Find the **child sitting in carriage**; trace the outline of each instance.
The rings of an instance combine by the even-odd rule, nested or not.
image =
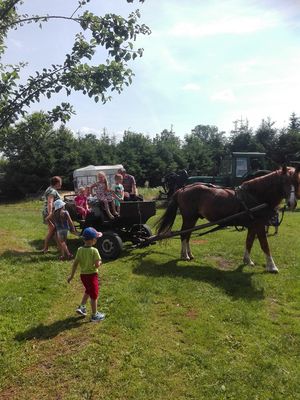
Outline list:
[[[115,205],[117,213],[120,214],[120,201],[124,200],[124,188],[122,184],[123,180],[123,176],[122,175],[117,173],[116,175],[115,173],[115,183],[113,186],[113,192]]]
[[[86,189],[82,186],[81,186],[78,191],[78,194],[74,199],[77,215],[78,213],[82,219],[85,219],[87,215],[90,211],[88,204],[88,199],[86,195]]]
[[[98,201],[102,202],[107,215],[110,219],[115,219],[113,218],[119,216],[117,212],[115,207],[114,196],[111,189],[109,187],[108,183],[107,178],[104,172],[99,172],[97,176],[98,176],[98,181],[91,185],[90,190],[91,188],[91,193],[95,188],[96,196],[98,200]]]

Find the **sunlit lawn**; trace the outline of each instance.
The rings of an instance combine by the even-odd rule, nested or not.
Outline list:
[[[101,270],[102,285],[98,308],[107,314],[106,321],[93,325],[73,312],[81,299],[81,287],[78,276],[70,286],[66,282],[71,263],[58,261],[55,247],[46,255],[39,254],[46,228],[42,225],[40,216],[41,202],[31,202],[0,206],[0,399],[170,399],[174,400],[183,399],[298,399],[300,391],[299,355],[300,313],[299,257],[300,239],[299,231],[300,213],[287,213],[277,236],[269,236],[274,258],[280,270],[278,275],[264,273],[265,260],[256,242],[252,254],[257,267],[243,267],[241,263],[245,234],[229,228],[201,238],[193,235],[192,244],[196,259],[188,263],[179,260],[180,240],[175,238],[163,244],[137,250],[127,246],[122,257],[115,261],[105,262]],[[81,241],[75,238],[70,238],[70,246],[75,252]],[[179,216],[175,230],[181,226]]]

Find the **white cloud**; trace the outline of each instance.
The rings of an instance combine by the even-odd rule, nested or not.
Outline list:
[[[238,15],[231,17],[226,17],[206,23],[192,22],[180,22],[174,25],[169,31],[170,36],[190,38],[199,38],[209,36],[224,34],[231,34],[236,35],[252,33],[258,31],[275,27],[278,23],[277,19],[274,14],[263,14],[259,16],[244,16]]]
[[[187,72],[188,68],[185,63],[181,60],[174,57],[172,53],[165,47],[164,49],[163,47],[160,53],[160,64],[164,65],[167,69],[170,69],[177,72]]]
[[[78,132],[79,134],[84,136],[88,134],[100,135],[101,134],[101,130],[97,129],[84,126],[80,128],[79,128]]]
[[[199,84],[193,83],[188,83],[186,84],[181,88],[185,91],[198,92],[202,90],[202,88]]]
[[[221,91],[214,94],[209,98],[213,101],[228,102],[233,102],[237,99],[236,98],[234,94],[231,89],[228,89]]]

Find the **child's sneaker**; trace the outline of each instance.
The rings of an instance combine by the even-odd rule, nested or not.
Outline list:
[[[90,321],[93,322],[97,322],[101,321],[105,319],[105,314],[98,312],[96,314],[92,316]]]
[[[87,314],[86,307],[81,305],[76,309],[76,313],[77,313],[82,316],[86,316]]]

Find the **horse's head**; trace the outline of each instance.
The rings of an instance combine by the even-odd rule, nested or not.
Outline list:
[[[300,199],[300,166],[299,164],[296,168],[286,167],[287,166],[282,167],[282,169],[281,173],[283,178],[283,182],[284,188],[283,188],[286,200],[287,206],[292,210],[296,208],[297,204],[297,199]]]

